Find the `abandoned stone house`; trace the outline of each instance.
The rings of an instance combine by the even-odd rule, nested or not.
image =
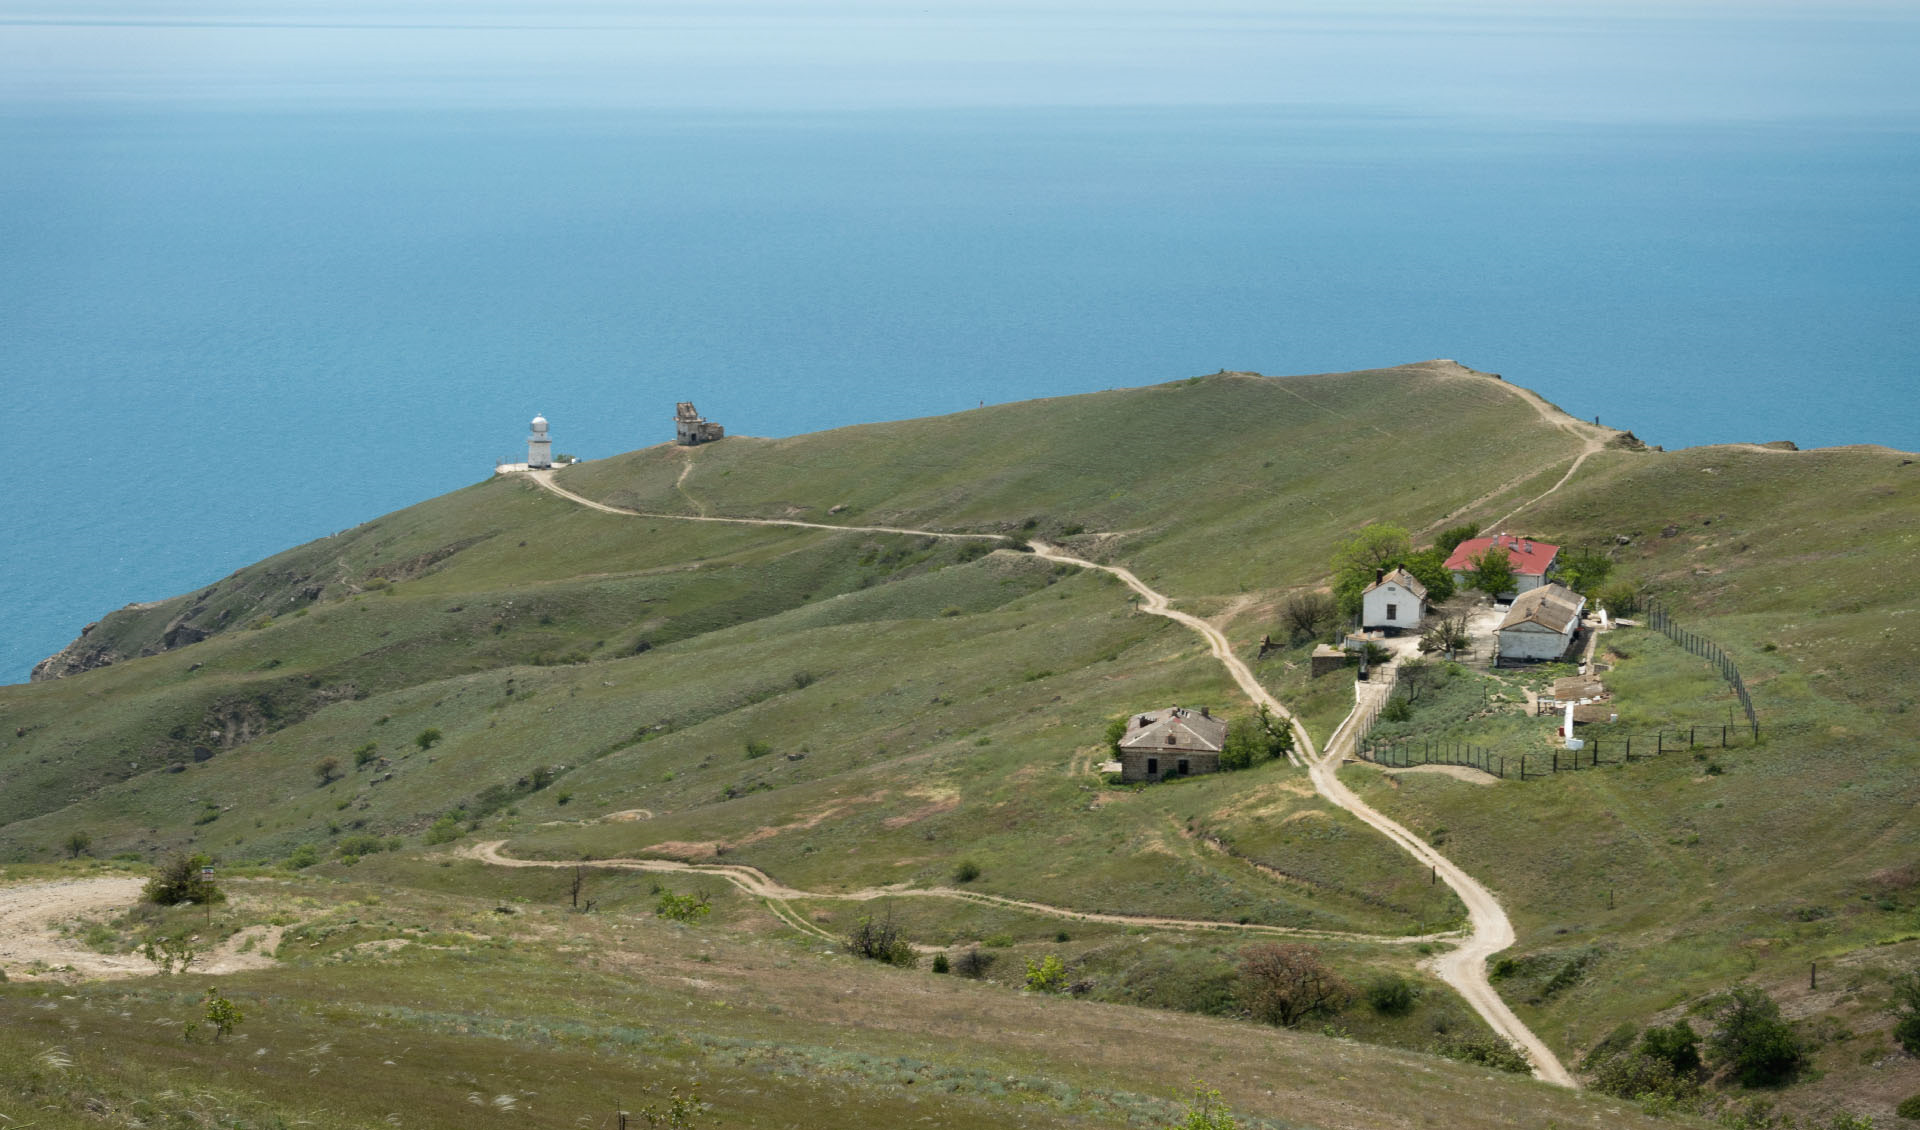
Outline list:
[[[1214,773],[1220,770],[1220,757],[1227,735],[1227,723],[1210,715],[1206,708],[1195,710],[1176,706],[1164,710],[1146,712],[1132,716],[1119,743],[1122,780],[1127,781],[1158,781],[1167,777]]]
[[[706,420],[698,414],[692,402],[678,402],[675,419],[676,433],[676,442],[682,445],[691,446],[724,438],[724,427],[718,423]]]

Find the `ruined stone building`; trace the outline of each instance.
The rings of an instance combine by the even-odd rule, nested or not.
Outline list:
[[[677,442],[682,445],[691,446],[724,438],[723,425],[706,420],[698,414],[692,402],[678,402],[675,420]]]

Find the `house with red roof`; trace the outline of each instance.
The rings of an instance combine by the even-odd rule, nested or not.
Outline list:
[[[1508,555],[1516,579],[1514,592],[1499,594],[1505,600],[1543,586],[1557,567],[1560,546],[1499,532],[1492,537],[1475,538],[1461,542],[1446,560],[1445,566],[1452,574],[1457,586],[1465,587],[1470,582],[1475,560],[1497,547]]]

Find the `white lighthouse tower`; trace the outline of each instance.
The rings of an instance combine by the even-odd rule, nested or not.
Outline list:
[[[531,432],[528,442],[528,468],[532,470],[550,469],[552,465],[551,452],[551,439],[548,433],[548,422],[543,416],[538,415],[531,421]]]

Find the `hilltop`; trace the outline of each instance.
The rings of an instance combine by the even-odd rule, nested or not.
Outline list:
[[[1402,849],[1327,801],[1287,762],[1142,789],[1112,788],[1094,770],[1116,714],[1180,701],[1249,720],[1248,700],[1189,630],[1142,612],[1112,575],[1017,551],[1031,539],[1092,563],[1124,565],[1250,658],[1289,595],[1325,585],[1332,546],[1365,524],[1387,521],[1427,538],[1448,525],[1498,526],[1598,552],[1739,659],[1768,738],[1714,764],[1676,758],[1494,787],[1350,764],[1339,779],[1495,891],[1519,932],[1500,988],[1517,1013],[1571,1065],[1619,1023],[1670,1016],[1744,976],[1786,995],[1814,960],[1835,968],[1832,992],[1791,997],[1809,1025],[1832,1020],[1816,1081],[1782,1098],[1805,1109],[1870,1089],[1878,1111],[1920,1085],[1888,1043],[1873,1001],[1912,953],[1912,769],[1917,466],[1900,453],[1869,447],[1797,452],[1745,444],[1665,453],[1563,414],[1517,386],[1446,361],[1280,380],[1238,373],[775,440],[735,437],[693,450],[664,445],[566,469],[556,481],[581,499],[657,517],[604,513],[505,475],[270,558],[192,593],[107,616],[23,686],[0,688],[0,854],[47,862],[76,829],[100,856],[191,848],[273,871],[259,900],[303,898],[340,939],[244,977],[254,992],[298,998],[328,960],[370,961],[375,984],[442,991],[445,956],[349,948],[406,936],[405,921],[439,915],[480,936],[472,900],[564,900],[557,872],[492,868],[469,857],[486,840],[523,859],[632,858],[752,867],[791,892],[772,900],[696,875],[721,909],[694,941],[647,921],[646,879],[605,875],[596,916],[530,911],[523,968],[595,970],[580,1000],[706,951],[752,999],[772,991],[783,961],[865,993],[873,976],[813,952],[879,905],[923,946],[987,946],[1013,981],[1023,960],[1058,953],[1095,1001],[1051,1002],[1041,1022],[1080,1039],[1138,1039],[1171,1021],[1133,1007],[1231,1013],[1232,955],[1266,927],[1308,931],[1349,979],[1408,977],[1420,1004],[1400,1017],[1349,1009],[1337,1026],[1364,1045],[1290,1034],[1263,1053],[1300,1066],[1334,1055],[1371,1084],[1312,1114],[1309,1125],[1385,1125],[1409,1070],[1462,1072],[1456,1124],[1512,1125],[1577,1098],[1409,1054],[1481,1024],[1421,963],[1465,909]],[[1725,686],[1657,634],[1614,640],[1639,725],[1677,724],[1726,713]],[[1350,680],[1310,680],[1299,645],[1256,664],[1258,679],[1322,742],[1353,702]],[[1299,1093],[1262,1096],[1250,1068],[1200,1069],[1157,1067],[1158,1094],[1200,1073],[1251,1112],[1283,1116]],[[1196,1063],[1267,1032],[1240,1023],[1193,1019]],[[1464,740],[1542,740],[1510,715],[1444,720]],[[1132,1068],[1117,1061],[1093,1082],[1034,1049],[1034,1077],[1108,1091]],[[743,1030],[703,1018],[691,1062],[713,1069]],[[689,521],[703,516],[997,536],[1001,539]],[[836,1041],[754,1010],[754,1041]],[[974,1063],[984,1041],[946,1032],[927,1063]],[[881,1111],[906,1085],[867,1074],[856,1101]],[[885,993],[949,992],[929,974],[886,973]],[[840,1022],[874,1038],[902,1020],[879,1006]],[[844,895],[960,887],[970,896],[845,901]],[[1002,991],[969,1025],[1039,1005]],[[382,925],[346,904],[374,896],[397,910]],[[1132,1099],[1111,1098],[1072,1117],[1108,1121]],[[458,1044],[459,1032],[380,1014]],[[534,939],[581,932],[575,951]]]

